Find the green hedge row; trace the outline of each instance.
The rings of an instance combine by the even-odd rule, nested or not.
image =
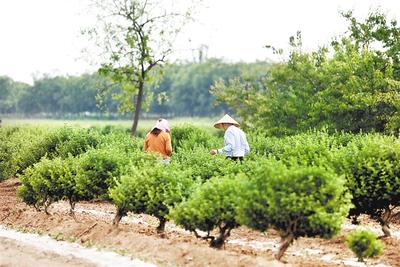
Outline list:
[[[156,217],[161,221],[158,230],[163,231],[166,220],[171,219],[198,236],[210,240],[210,245],[220,247],[229,236],[230,231],[241,224],[263,231],[271,227],[279,230],[284,241],[276,258],[281,258],[285,250],[293,240],[301,236],[319,236],[328,238],[338,232],[341,223],[347,215],[369,214],[381,223],[385,234],[391,234],[388,230],[390,219],[394,216],[393,209],[399,206],[400,193],[399,164],[400,146],[397,138],[378,134],[360,135],[339,134],[329,135],[325,132],[313,132],[278,139],[250,133],[248,137],[252,151],[243,163],[228,160],[222,155],[212,156],[208,153],[211,148],[222,146],[223,138],[192,126],[185,125],[171,130],[174,150],[169,166],[162,164],[149,154],[142,152],[143,138],[130,138],[125,129],[112,128],[92,129],[67,128],[47,130],[37,128],[21,129],[17,128],[1,129],[0,161],[2,177],[8,177],[18,172],[23,184],[17,192],[26,203],[46,210],[50,204],[61,199],[69,199],[72,209],[77,201],[99,198],[108,199],[116,205],[118,211],[114,223],[118,223],[127,212],[146,213]],[[211,235],[214,229],[218,230],[218,236]],[[29,137],[30,143],[22,142]]]

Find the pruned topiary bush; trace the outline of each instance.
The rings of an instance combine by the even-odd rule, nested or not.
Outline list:
[[[352,200],[354,206],[350,211],[350,215],[356,219],[360,214],[366,214],[377,220],[381,225],[385,236],[390,236],[389,225],[390,221],[397,215],[394,212],[395,208],[400,206],[400,143],[398,139],[390,136],[386,136],[378,134],[370,134],[366,135],[360,135],[337,153],[335,159],[335,165],[338,173],[344,173],[346,180],[346,184],[353,197]]]
[[[96,148],[101,141],[101,135],[97,131],[80,128],[76,127],[72,127],[64,126],[56,131],[57,143],[53,156],[57,156],[65,158],[71,155],[76,156],[81,154],[92,148]]]
[[[103,136],[101,142],[98,146],[98,148],[104,148],[108,147],[117,148],[122,151],[126,153],[134,153],[135,151],[139,151],[143,150],[143,138],[136,137],[132,137],[132,136],[126,133],[119,131],[113,131]]]
[[[225,242],[230,235],[231,230],[239,226],[236,220],[236,208],[238,199],[237,196],[241,189],[243,179],[248,179],[243,174],[235,175],[231,174],[223,177],[213,177],[197,188],[189,197],[189,198],[178,205],[171,211],[170,216],[176,224],[183,226],[185,229],[195,233],[196,237],[210,240],[210,246],[220,248]],[[202,237],[197,230],[205,231],[208,234]],[[210,233],[215,229],[218,231],[218,236],[214,236]]]
[[[260,231],[266,231],[270,226],[279,231],[282,241],[280,248],[275,257],[279,260],[293,240],[303,236],[329,238],[339,232],[342,223],[347,215],[350,207],[350,196],[345,193],[344,180],[339,177],[332,171],[323,167],[315,166],[293,166],[289,168],[280,162],[270,161],[260,165],[254,173],[245,187],[238,196],[240,199],[238,207],[238,222]]]
[[[357,231],[352,231],[346,238],[346,242],[348,246],[354,253],[357,257],[359,262],[363,262],[365,258],[377,256],[381,254],[383,250],[384,246],[381,240],[377,240],[376,235],[372,232],[368,230],[361,230]]]
[[[39,162],[24,170],[23,174],[19,175],[22,185],[17,190],[17,194],[26,204],[34,206],[38,211],[43,207],[45,212],[48,213],[48,207],[53,203],[74,194],[74,192],[71,193],[74,187],[74,183],[73,172],[70,159],[62,159],[58,157],[51,160],[44,158]]]
[[[99,198],[102,199],[108,199],[108,189],[115,185],[115,178],[120,176],[127,165],[136,158],[145,157],[149,160],[153,158],[144,154],[144,152],[140,152],[135,155],[129,155],[117,148],[107,147],[106,148],[94,149],[88,151],[75,159],[76,163],[76,189],[78,193],[78,200],[90,200]],[[131,156],[132,159],[128,158]]]
[[[17,173],[21,173],[24,168],[31,165],[38,161],[32,161],[25,165],[24,164],[24,157],[31,158],[34,151],[29,152],[29,148],[47,132],[49,131],[39,127],[21,127],[15,128],[17,127],[5,127],[0,130],[1,131],[5,130],[0,146],[0,164],[3,168],[0,169],[0,176],[4,178],[1,179],[6,179],[16,175]]]
[[[116,181],[116,186],[109,190],[109,196],[117,208],[117,213],[112,224],[117,225],[121,219],[127,212],[140,213],[145,213],[156,217],[160,222],[157,228],[158,232],[163,232],[165,227],[170,208],[179,203],[189,195],[197,183],[192,178],[189,171],[182,171],[178,169],[173,165],[165,165],[158,163],[154,165],[149,164],[140,168],[136,167],[132,167],[126,174],[122,175],[119,181]]]

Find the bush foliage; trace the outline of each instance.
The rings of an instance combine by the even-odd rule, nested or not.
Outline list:
[[[196,189],[188,198],[172,210],[170,217],[178,224],[182,226],[187,230],[194,232],[197,237],[201,237],[196,230],[206,231],[207,235],[202,237],[204,239],[210,239],[210,246],[215,247],[221,247],[229,236],[231,230],[239,226],[236,220],[236,208],[238,199],[237,196],[241,189],[240,186],[244,175],[235,176],[231,174],[223,177],[216,176],[207,181]],[[210,234],[213,229],[219,230],[219,235],[216,237]]]
[[[359,231],[354,231],[349,234],[346,239],[346,242],[349,247],[354,253],[357,257],[359,262],[363,262],[365,258],[377,256],[381,254],[384,246],[381,240],[377,240],[376,236],[373,232],[366,230],[361,230]]]
[[[271,161],[262,164],[249,180],[245,189],[241,191],[238,212],[238,222],[260,231],[265,231],[271,226],[279,231],[283,241],[276,258],[280,259],[287,248],[295,238],[306,236],[317,236],[328,238],[338,233],[350,207],[350,196],[345,193],[344,180],[339,177],[332,171],[323,167],[309,166],[286,167],[283,163]]]
[[[400,144],[397,138],[375,134],[370,134],[366,135],[360,135],[347,145],[345,149],[340,150],[337,154],[335,158],[336,165],[339,173],[343,173],[346,178],[346,185],[353,197],[352,200],[354,206],[350,211],[350,215],[355,216],[362,214],[367,214],[376,219],[381,223],[385,235],[390,235],[389,229],[389,223],[394,215],[393,210],[400,205]]]

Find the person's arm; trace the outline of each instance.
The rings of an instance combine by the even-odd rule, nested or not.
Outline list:
[[[250,152],[250,148],[248,143],[247,140],[246,136],[244,136],[245,145],[245,149],[244,154],[246,155]]]
[[[147,152],[148,146],[148,136],[150,135],[147,134],[144,140],[144,148],[143,146],[145,152],[146,150]]]
[[[165,147],[166,153],[169,157],[170,156],[172,152],[172,146],[170,134],[167,133],[166,144],[166,149]]]
[[[229,152],[233,150],[234,138],[234,137],[233,133],[227,131],[224,137],[224,141],[225,145],[223,148],[217,149],[217,151],[218,153]]]

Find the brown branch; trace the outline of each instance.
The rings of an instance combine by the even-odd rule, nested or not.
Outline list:
[[[0,221],[4,221],[7,217],[8,219],[8,217],[11,213],[11,211],[7,213],[4,217],[0,219]]]
[[[210,236],[210,231],[207,232],[207,236],[202,236],[198,234],[196,230],[191,231],[194,232],[196,238],[199,238],[205,240],[211,239],[209,240],[214,240],[215,238],[214,236]]]
[[[79,234],[78,233],[77,238],[81,237],[82,236],[87,233],[97,225],[97,222],[95,223],[89,227]]]

